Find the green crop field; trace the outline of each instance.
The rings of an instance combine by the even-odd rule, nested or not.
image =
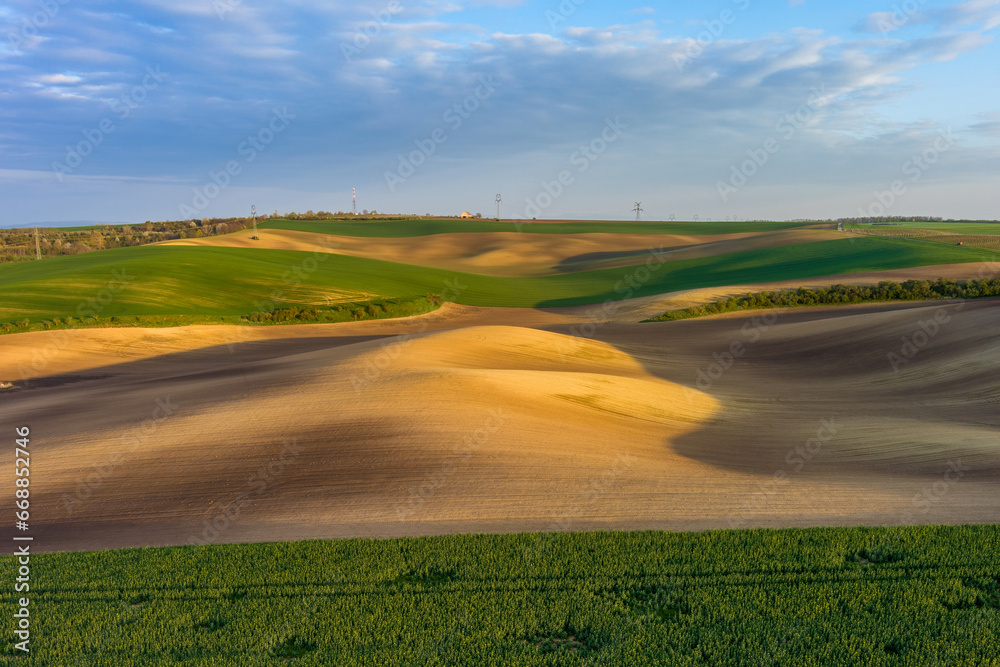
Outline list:
[[[965,245],[993,251],[1000,251],[1000,224],[904,222],[878,225],[856,224],[846,226],[849,231],[870,236],[903,238],[947,245]]]
[[[945,222],[894,222],[890,224],[873,225],[867,224],[859,224],[847,225],[852,227],[893,230],[893,229],[910,230],[926,229],[937,230],[951,234],[994,235],[1000,235],[1000,223],[958,222],[951,223]]]
[[[509,222],[497,222],[493,220],[433,220],[417,219],[383,220],[364,222],[340,221],[308,221],[276,219],[261,223],[258,228],[296,231],[358,237],[377,237],[390,238],[424,236],[449,233],[514,232],[548,234],[571,234],[596,233],[706,235],[776,231],[801,227],[805,223],[753,222],[564,222],[555,223],[523,221]]]
[[[238,316],[283,306],[325,304],[341,297],[346,301],[357,301],[360,294],[371,298],[411,298],[434,292],[458,303],[481,306],[548,307],[588,304],[686,289],[928,265],[992,260],[995,256],[986,250],[874,237],[817,242],[671,262],[649,268],[643,263],[634,268],[621,268],[533,278],[504,278],[461,273],[347,256],[278,250],[177,246],[147,246],[110,250],[0,266],[0,290],[5,296],[0,308],[0,321],[41,320],[54,317],[175,316]]]
[[[31,655],[15,657],[9,635],[0,664],[123,667],[145,665],[440,665],[656,665],[947,666],[1000,664],[1000,526],[723,531],[692,534],[650,532],[459,536],[381,541],[359,540],[192,547],[35,555],[31,558]],[[15,557],[0,558],[7,581],[14,580]],[[3,603],[13,610],[15,595],[8,586]]]

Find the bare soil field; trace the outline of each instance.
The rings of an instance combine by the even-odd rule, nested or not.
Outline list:
[[[787,245],[845,238],[845,233],[828,230],[796,229],[772,232],[707,235],[619,234],[521,234],[512,232],[439,234],[431,236],[391,238],[363,238],[281,230],[259,230],[259,240],[252,240],[252,229],[216,237],[168,241],[157,245],[189,245],[261,248],[335,253],[478,274],[508,277],[526,277],[587,270],[630,266],[642,262],[649,253],[666,256],[670,260],[689,259]]]
[[[439,313],[403,320],[292,327],[81,330],[5,336],[0,378],[15,377],[15,387],[0,394],[0,421],[32,423],[33,517],[38,550],[74,550],[174,544],[538,530],[629,529],[699,529],[764,526],[995,522],[1000,514],[1000,384],[1000,301],[986,300],[791,310],[655,324],[590,321],[586,308],[549,311],[448,306]]]

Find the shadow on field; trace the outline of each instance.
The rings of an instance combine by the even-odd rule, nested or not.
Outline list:
[[[601,262],[610,262],[630,258],[641,258],[649,255],[656,249],[641,249],[637,250],[602,252],[586,253],[566,258],[551,268],[560,273],[572,273],[587,270],[593,270],[600,269]],[[665,252],[657,254],[666,254],[672,249],[665,249]]]
[[[962,460],[965,479],[1000,480],[1000,448],[995,445],[1000,430],[1000,384],[996,380],[1000,367],[996,331],[1000,331],[1000,299],[978,301],[886,304],[749,313],[743,316],[638,325],[655,328],[663,338],[662,350],[650,349],[651,336],[626,327],[611,329],[603,339],[636,358],[651,374],[711,395],[722,404],[721,412],[697,430],[677,438],[667,446],[683,456],[718,467],[752,474],[819,476],[833,472],[940,478],[951,461]]]

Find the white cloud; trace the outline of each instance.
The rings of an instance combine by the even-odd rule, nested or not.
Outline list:
[[[44,75],[37,77],[37,81],[47,84],[74,84],[79,83],[83,80],[81,77],[76,75],[56,74]]]

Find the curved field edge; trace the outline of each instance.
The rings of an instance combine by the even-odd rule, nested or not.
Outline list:
[[[847,305],[953,299],[974,299],[1000,296],[1000,278],[959,281],[940,278],[936,281],[918,280],[909,280],[899,283],[892,281],[881,281],[875,286],[834,284],[828,287],[768,290],[747,293],[743,296],[719,299],[703,304],[667,311],[658,316],[643,321],[644,323],[690,319],[720,314],[765,309]]]
[[[717,531],[701,533],[559,533],[201,546],[33,555],[31,589],[32,654],[16,657],[8,637],[0,664],[150,665],[173,661],[220,665],[279,664],[294,656],[297,664],[579,665],[589,660],[606,664],[737,665],[753,664],[854,665],[862,655],[866,665],[993,664],[1000,656],[1000,527],[994,525]],[[0,558],[11,580],[18,562],[12,555]],[[3,601],[13,609],[16,596],[9,587]]]
[[[356,257],[296,251],[177,246],[146,246],[0,266],[0,288],[5,296],[0,306],[0,322],[37,321],[55,317],[200,316],[238,316],[293,306],[319,306],[375,299],[414,298],[429,293],[442,295],[446,301],[475,306],[548,307],[584,305],[691,289],[923,266],[991,261],[993,254],[976,248],[951,247],[875,237],[827,241],[662,263],[652,256],[639,266],[533,278],[505,278],[441,270]]]
[[[454,233],[515,232],[534,234],[565,234],[610,233],[684,235],[715,235],[786,230],[812,225],[816,223],[788,222],[599,222],[581,221],[551,222],[475,220],[438,220],[416,219],[383,220],[366,222],[273,219],[258,224],[259,229],[298,231],[342,236],[395,238]]]

